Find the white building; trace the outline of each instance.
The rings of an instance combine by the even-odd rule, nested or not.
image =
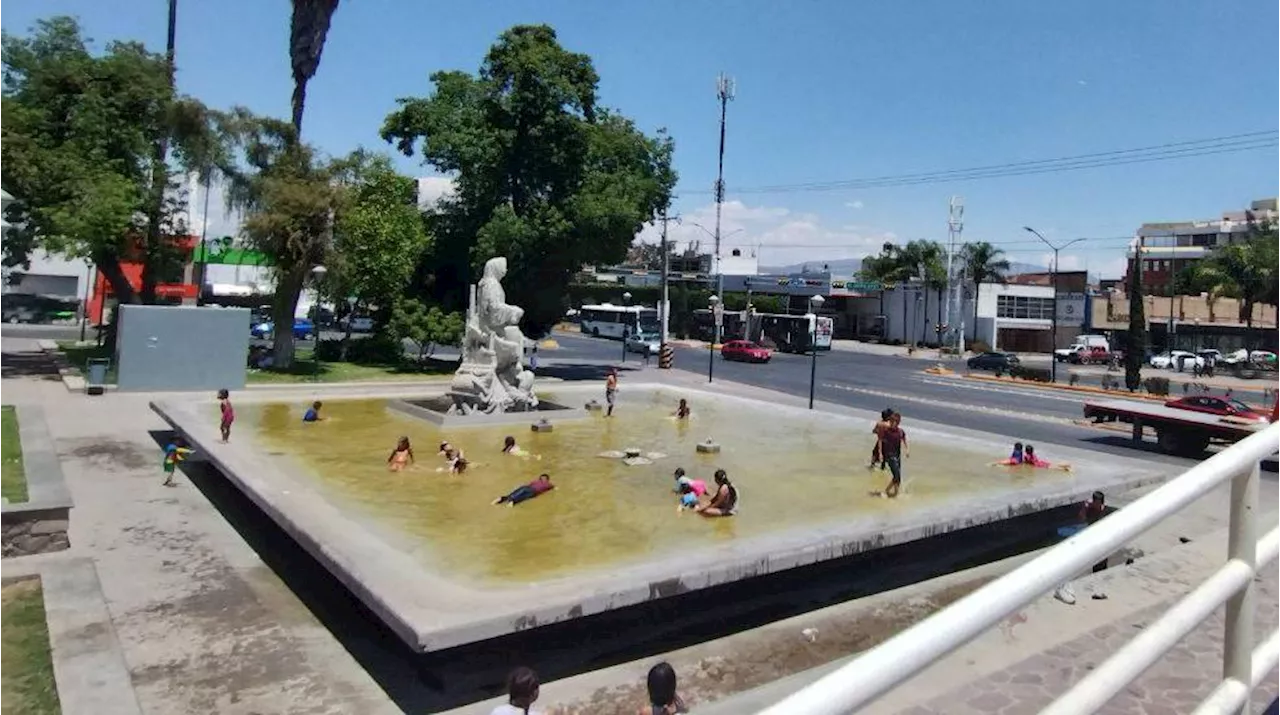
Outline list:
[[[963,322],[967,345],[975,340],[986,342],[992,349],[1016,352],[1049,352],[1052,341],[1053,288],[1049,286],[1004,284],[981,284],[977,299],[976,325],[972,289],[967,290],[958,308],[953,308],[957,327]],[[870,324],[878,314],[885,316],[885,338],[906,343],[934,343],[938,341],[936,325],[946,322],[946,296],[943,290],[923,290],[920,286],[907,284],[883,291],[883,298],[860,297],[856,299],[851,307],[858,312],[858,324]]]

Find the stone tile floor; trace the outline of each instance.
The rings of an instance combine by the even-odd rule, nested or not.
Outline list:
[[[1026,715],[1037,713],[1176,602],[1172,601],[1135,613],[1131,618],[1106,625],[1078,638],[1045,651],[980,680],[965,685],[924,704],[907,709],[900,715]],[[1220,681],[1222,661],[1223,614],[1222,609],[1195,630],[1161,660],[1100,710],[1101,715],[1175,715],[1192,712]],[[1259,640],[1276,629],[1280,618],[1277,607],[1277,579],[1274,570],[1259,579],[1254,636]],[[1273,670],[1254,693],[1249,713],[1262,713],[1277,697],[1277,676]],[[1077,598],[1089,598],[1088,594],[1078,589]]]

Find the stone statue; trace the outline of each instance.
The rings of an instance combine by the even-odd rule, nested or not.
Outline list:
[[[462,361],[451,386],[455,404],[451,412],[470,413],[476,411],[485,413],[526,411],[536,409],[538,401],[533,389],[534,375],[523,366],[523,350],[525,339],[518,326],[524,310],[507,303],[501,281],[507,273],[506,257],[494,257],[485,264],[483,276],[478,286],[472,286],[462,349]]]

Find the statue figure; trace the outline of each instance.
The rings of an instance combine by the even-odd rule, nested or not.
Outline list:
[[[486,413],[535,410],[538,403],[533,387],[534,375],[523,366],[523,350],[525,338],[517,326],[524,313],[522,308],[508,304],[501,282],[508,270],[505,257],[495,257],[486,262],[481,282],[472,288],[462,349],[462,363],[454,377],[452,389],[457,410],[465,414],[476,410]]]

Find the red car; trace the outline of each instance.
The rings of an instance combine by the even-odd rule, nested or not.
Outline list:
[[[1068,361],[1075,364],[1104,364],[1110,361],[1112,354],[1106,348],[1096,346],[1081,349],[1067,357]]]
[[[1166,407],[1181,409],[1258,422],[1271,422],[1271,416],[1267,413],[1249,406],[1238,400],[1227,398],[1204,396],[1189,396],[1165,402]]]
[[[751,341],[741,340],[734,340],[723,343],[721,351],[722,357],[726,360],[736,360],[750,362],[768,363],[772,355],[771,350]]]

